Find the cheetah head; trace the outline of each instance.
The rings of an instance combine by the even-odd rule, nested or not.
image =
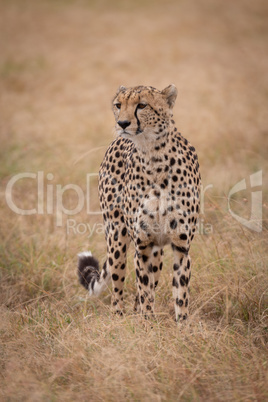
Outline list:
[[[164,135],[168,129],[172,115],[172,111],[177,95],[177,90],[173,84],[160,91],[152,87],[139,86],[130,88],[120,86],[113,100],[113,110],[116,122],[116,131],[118,135],[131,140],[139,147],[146,148]]]

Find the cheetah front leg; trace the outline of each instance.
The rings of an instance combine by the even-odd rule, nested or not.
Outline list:
[[[137,311],[139,311],[145,318],[154,317],[155,288],[156,280],[159,276],[160,266],[161,263],[158,255],[157,264],[157,272],[154,272],[152,262],[154,261],[156,264],[155,258],[153,254],[151,245],[147,246],[140,245],[136,247],[136,254],[135,258],[136,266],[136,276],[137,288],[138,292],[136,300]]]
[[[163,264],[162,262],[163,250],[164,249],[160,249],[155,251],[151,254],[151,270],[154,276],[153,280],[154,282],[154,289],[156,288],[159,282],[159,279]],[[134,308],[134,312],[141,313],[140,300],[139,293],[138,290],[135,299]],[[137,261],[138,260],[136,252],[134,258],[134,263],[136,271],[139,269]],[[138,288],[138,276],[136,276],[137,286]]]
[[[191,260],[187,250],[182,247],[178,247],[173,244],[172,245],[173,252],[174,256],[173,275],[173,280],[172,284],[173,288],[173,294],[175,305],[175,316],[176,321],[180,322],[187,319],[188,315],[189,295],[189,285],[191,274]]]
[[[137,289],[137,293],[135,297],[134,310],[134,312],[139,313],[141,313],[140,302],[139,294],[138,289],[138,278],[139,266],[137,254],[135,251],[134,260],[134,265],[136,273],[136,279]]]
[[[125,279],[126,271],[126,256],[127,250],[130,240],[126,233],[126,227],[121,228],[117,227],[119,228],[109,232],[107,239],[107,266],[110,272],[112,281],[113,290],[111,302],[112,308],[116,313],[122,314],[123,310],[123,288]]]

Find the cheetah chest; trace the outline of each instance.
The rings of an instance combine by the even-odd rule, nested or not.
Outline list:
[[[137,237],[144,243],[151,242],[161,247],[167,244],[176,242],[177,243],[179,239],[187,240],[189,235],[190,226],[188,225],[189,215],[187,220],[186,217],[186,213],[180,199],[172,197],[169,189],[162,189],[153,184],[143,192],[143,188],[139,188],[139,191],[135,192],[135,185],[131,184],[128,190],[129,197],[125,197],[131,200],[131,204],[127,208],[128,212],[126,215],[126,219],[131,222],[131,228],[132,236]]]

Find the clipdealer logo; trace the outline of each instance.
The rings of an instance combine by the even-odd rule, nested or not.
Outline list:
[[[251,201],[251,207],[250,216],[248,220],[244,218],[233,212],[230,206],[230,201],[232,196],[240,191],[247,190],[246,180],[244,179],[239,182],[233,186],[228,195],[228,210],[231,215],[235,219],[244,226],[253,231],[260,232],[262,231],[262,189],[261,191],[262,183],[262,170],[250,175],[249,180],[250,185]]]
[[[101,211],[91,211],[90,206],[90,197],[91,179],[98,177],[97,173],[86,174],[86,195],[81,187],[75,184],[68,184],[64,186],[60,184],[55,185],[50,183],[54,178],[54,176],[51,172],[46,175],[47,182],[45,186],[45,177],[44,172],[40,171],[36,173],[32,173],[26,172],[17,174],[10,179],[6,187],[5,196],[8,207],[17,214],[22,215],[32,215],[36,214],[41,215],[48,214],[50,215],[55,214],[56,218],[56,226],[61,227],[63,224],[63,215],[70,216],[76,215],[80,213],[86,204],[87,214],[92,215],[99,215]],[[37,203],[36,208],[26,209],[20,208],[14,200],[15,185],[21,180],[26,180],[28,179],[35,180],[36,184],[37,198]],[[77,201],[75,208],[69,209],[65,207],[63,201],[64,193],[69,190],[73,191],[76,195]]]
[[[92,182],[96,182],[98,175],[97,173],[90,173],[86,175],[86,191],[76,184],[70,184],[64,185],[51,183],[54,178],[54,174],[50,173],[45,175],[41,170],[36,173],[26,172],[17,174],[11,178],[7,184],[5,192],[5,196],[8,207],[17,214],[22,215],[32,215],[37,214],[42,215],[46,214],[55,216],[56,227],[63,227],[63,216],[73,216],[79,214],[86,206],[86,211],[88,215],[102,215],[101,211],[93,211],[90,206],[91,202],[91,194]],[[228,197],[228,210],[232,217],[248,229],[257,232],[262,232],[262,170],[250,175],[249,181],[251,188],[251,213],[248,220],[240,216],[231,209],[231,200],[233,195],[247,189],[246,180],[244,179],[234,185],[229,192]],[[16,186],[20,180],[30,180],[36,181],[37,204],[35,208],[24,209],[18,206],[19,201],[15,199]],[[72,230],[75,234],[85,234],[88,230],[91,236],[96,229],[103,234],[104,229],[101,224],[92,225],[81,223],[76,224],[76,219],[67,219],[67,232]],[[72,209],[65,208],[63,200],[66,191],[72,191],[76,197],[76,206]],[[201,215],[204,215],[205,194],[207,190],[214,186],[209,184],[205,188],[201,187],[200,206]],[[204,234],[212,233],[212,224],[205,224],[201,217],[199,224],[199,233]],[[97,189],[95,184],[94,192],[96,193]]]

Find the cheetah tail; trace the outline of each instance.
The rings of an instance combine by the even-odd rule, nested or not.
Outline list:
[[[110,280],[110,274],[106,267],[106,261],[101,272],[99,269],[99,264],[97,260],[92,256],[91,252],[83,252],[78,254],[78,273],[79,281],[89,292],[89,296],[99,296],[102,291],[106,288]]]

